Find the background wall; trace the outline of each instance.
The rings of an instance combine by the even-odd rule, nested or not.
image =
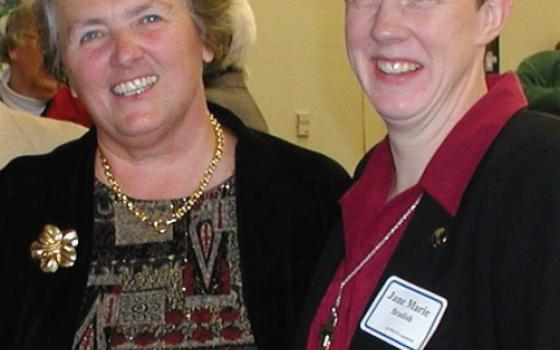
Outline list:
[[[325,153],[336,159],[348,169],[352,169],[359,159],[364,149],[364,132],[361,90],[348,66],[344,47],[343,18],[344,4],[342,0],[251,0],[255,14],[259,33],[256,44],[251,53],[248,64],[250,73],[248,84],[264,115],[273,134],[306,147]],[[296,112],[309,112],[310,123],[310,136],[306,138],[297,138],[296,133]]]
[[[332,156],[351,172],[364,152],[383,137],[385,130],[375,111],[365,102],[359,86],[347,63],[343,37],[344,8],[343,0],[250,0],[256,16],[259,33],[249,61],[250,79],[248,83],[271,129],[272,133],[290,141]],[[553,48],[560,39],[560,26],[557,21],[560,16],[560,0],[515,0],[515,5],[509,21],[500,39],[501,71],[514,70],[522,59],[537,51]],[[310,112],[310,137],[298,138],[296,134],[296,112]]]
[[[556,43],[560,41],[560,27],[559,23],[560,15],[560,0],[514,0],[514,7],[509,21],[500,38],[501,61],[500,63],[502,71],[515,70],[522,59],[538,51],[554,49]]]

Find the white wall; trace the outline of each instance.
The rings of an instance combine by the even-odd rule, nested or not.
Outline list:
[[[248,83],[250,89],[258,103],[273,134],[288,140],[329,155],[337,160],[349,170],[353,168],[363,153],[364,145],[361,91],[348,66],[344,46],[343,29],[344,5],[343,1],[321,0],[251,0],[255,12],[259,34],[249,59],[250,77]],[[311,115],[311,136],[306,139],[296,137],[296,119],[295,113],[299,111],[309,111]]]

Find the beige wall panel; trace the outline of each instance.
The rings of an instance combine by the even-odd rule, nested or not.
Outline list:
[[[557,42],[560,41],[560,27],[559,23],[560,13],[560,0],[514,0],[514,6],[509,20],[500,38],[501,71],[515,70],[521,61],[526,57],[539,51],[553,49]]]
[[[364,95],[364,126],[365,148],[366,151],[376,144],[385,137],[386,133],[386,128],[384,123],[375,110]]]
[[[256,43],[250,54],[248,66],[250,71],[249,86],[262,111],[273,134],[300,145],[326,154],[334,158],[351,172],[364,151],[364,135],[361,91],[349,68],[346,58],[343,30],[344,11],[343,2],[338,0],[251,0],[255,14],[259,31]],[[296,111],[306,111],[310,113],[311,131],[309,138],[297,138],[296,133]]]

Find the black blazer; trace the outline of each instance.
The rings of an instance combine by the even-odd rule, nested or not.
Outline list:
[[[430,196],[425,194],[377,287],[372,292],[371,303],[387,279],[395,275],[446,298],[448,302],[446,313],[426,349],[449,350],[529,349],[536,350],[560,349],[560,195],[560,121],[552,116],[520,111],[504,128],[480,163],[463,196],[457,215],[453,217]],[[304,349],[310,324],[332,275],[344,253],[343,227],[339,226],[332,235],[320,263],[303,319],[296,348]],[[358,326],[351,345],[351,349],[393,349],[395,348],[361,331]],[[442,227],[446,229],[448,239],[446,244],[434,247],[432,240],[433,231]]]
[[[21,158],[11,163],[0,174],[0,349],[70,349],[76,329],[80,322],[77,318],[88,276],[92,242],[93,212],[94,159],[96,148],[96,132],[92,130],[80,139],[62,146],[49,155]],[[284,349],[291,343],[313,272],[327,234],[339,217],[337,200],[351,180],[344,170],[333,161],[319,154],[297,147],[279,139],[247,128],[234,116],[227,111],[216,106],[211,106],[212,111],[225,126],[239,137],[236,152],[236,181],[238,228],[244,298],[257,345],[261,349]],[[63,229],[75,228],[79,234],[78,259],[74,267],[60,270],[53,274],[44,274],[30,257],[29,248],[45,224],[53,224]]]

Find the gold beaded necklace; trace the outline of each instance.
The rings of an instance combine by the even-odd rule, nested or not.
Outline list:
[[[223,128],[217,119],[209,112],[208,117],[216,138],[216,146],[210,163],[205,171],[196,191],[191,195],[181,199],[182,205],[172,211],[171,218],[167,219],[162,218],[158,219],[153,218],[147,213],[142,211],[138,207],[123,191],[120,185],[115,178],[109,163],[103,152],[99,149],[99,154],[103,171],[108,183],[112,189],[116,196],[116,200],[130,212],[136,218],[152,227],[157,232],[161,234],[165,233],[170,225],[181,219],[187,212],[191,210],[200,198],[208,185],[216,168],[220,161],[223,153],[225,142]]]

